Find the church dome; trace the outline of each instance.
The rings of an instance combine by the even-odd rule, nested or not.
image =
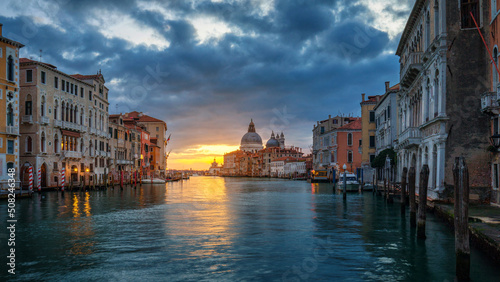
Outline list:
[[[275,139],[271,138],[273,139],[269,139],[266,144],[266,148],[279,147],[280,147],[279,141]]]
[[[242,137],[241,142],[240,148],[242,151],[246,151],[255,152],[262,149],[263,148],[261,136],[257,133],[256,134],[255,126],[252,119],[252,121],[249,125],[248,132]]]
[[[262,140],[259,134],[258,134],[254,132],[248,132],[242,137],[241,141],[241,145],[248,144],[257,144],[262,145]]]

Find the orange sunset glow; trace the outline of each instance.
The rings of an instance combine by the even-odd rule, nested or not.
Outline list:
[[[168,159],[168,169],[183,169],[204,170],[209,168],[215,157],[217,163],[223,164],[223,155],[226,153],[237,150],[240,147],[237,145],[197,145],[199,146],[178,153],[172,152]]]

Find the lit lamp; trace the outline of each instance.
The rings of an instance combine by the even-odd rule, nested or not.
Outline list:
[[[78,170],[75,166],[74,171],[75,172],[79,171]]]
[[[490,141],[491,145],[495,147],[495,148],[499,148],[500,146],[500,133],[499,135],[498,133],[490,137]]]

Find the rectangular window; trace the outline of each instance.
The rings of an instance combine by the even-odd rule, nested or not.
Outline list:
[[[62,80],[62,91],[65,91],[65,80]]]
[[[54,162],[53,165],[55,171],[59,170],[58,169],[58,162]]]
[[[321,127],[320,129],[320,133],[323,134],[325,131],[324,127]]]
[[[352,163],[353,161],[353,153],[352,151],[348,151],[348,154],[347,159],[348,163]]]
[[[497,117],[496,116],[493,120],[493,135],[499,134],[499,118]]]
[[[369,121],[370,122],[375,122],[375,113],[374,111],[370,111],[369,116],[370,114]]]
[[[156,127],[156,131],[159,131],[159,127]]]
[[[89,90],[89,100],[92,101],[92,92],[93,91]]]
[[[461,0],[461,25],[463,29],[471,28],[475,28],[475,26],[474,19],[475,19],[479,26],[481,21],[480,16],[480,9],[479,0]],[[472,12],[472,17],[471,15]]]
[[[54,86],[57,90],[58,88],[58,77],[54,77]]]
[[[493,169],[493,188],[499,188],[499,169],[498,164],[494,164]]]
[[[374,154],[370,154],[369,159],[370,157],[370,163],[373,163],[371,162],[375,159],[375,155]]]
[[[73,94],[74,85],[72,82],[70,85],[70,93]]]
[[[68,92],[69,94],[70,88],[69,90],[70,84],[67,80],[66,82],[66,92]]]
[[[44,84],[46,83],[46,73],[43,71],[41,71],[41,83]]]
[[[375,148],[376,144],[375,143],[375,136],[371,136],[369,137],[370,139],[370,145],[369,143],[370,148]]]
[[[80,95],[82,99],[84,96],[84,89],[82,86],[80,89]]]
[[[391,117],[391,108],[392,107],[388,106],[387,111],[387,119],[390,119]]]
[[[7,154],[14,154],[14,140],[7,140]]]
[[[26,101],[25,104],[25,115],[32,115],[32,101]]]
[[[33,77],[32,73],[33,74],[32,70],[26,70],[26,82],[29,83],[33,81]]]
[[[338,120],[334,119],[336,120],[333,120],[333,124],[338,124]]]

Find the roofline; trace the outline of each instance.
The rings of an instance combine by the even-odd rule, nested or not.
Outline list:
[[[28,62],[19,63],[20,67],[22,66],[20,65],[38,65],[43,67],[47,69],[63,75],[87,85],[93,87],[93,85],[86,82],[73,77],[72,76],[65,73],[56,69],[48,67],[45,63],[40,62],[32,60],[31,60]]]
[[[401,55],[404,44],[406,42],[410,32],[414,25],[416,20],[416,17],[423,6],[426,0],[416,0],[414,6],[406,24],[399,43],[396,53],[397,57]]]
[[[391,90],[389,91],[388,91],[384,94],[380,100],[373,109],[374,110],[376,110],[382,103],[390,94],[395,94],[401,90]]]
[[[11,45],[15,47],[20,48],[24,47],[25,45],[21,43],[10,39],[2,36],[0,36],[0,41]]]

